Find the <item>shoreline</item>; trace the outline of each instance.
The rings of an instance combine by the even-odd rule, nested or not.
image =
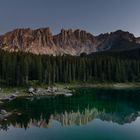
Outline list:
[[[106,88],[119,90],[120,89],[127,89],[140,88],[140,83],[97,83],[93,84],[89,83],[74,83],[70,84],[56,84],[52,87],[57,87],[58,89],[59,90],[53,93],[51,93],[47,92],[47,88],[45,88],[49,86],[48,85],[44,86],[32,86],[34,87],[38,87],[36,88],[40,90],[40,94],[34,95],[31,96],[27,91],[28,90],[27,87],[9,87],[1,88],[0,91],[0,103],[2,103],[2,101],[7,99],[11,97],[11,96],[15,96],[15,98],[20,97],[26,97],[43,96],[48,96],[63,95],[67,93],[71,93],[74,91],[71,89],[78,88]],[[41,92],[44,92],[42,95]]]

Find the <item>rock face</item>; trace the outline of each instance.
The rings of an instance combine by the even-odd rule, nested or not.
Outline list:
[[[17,29],[11,32],[9,32],[4,35],[0,36],[0,45],[2,49],[7,50],[11,52],[15,51],[19,51],[30,52],[36,54],[51,54],[55,53],[56,49],[55,47],[56,47],[53,41],[53,37],[51,32],[50,32],[49,28],[43,28],[35,30],[27,29]]]
[[[54,37],[54,42],[58,48],[62,48],[63,49],[63,53],[68,54],[74,55],[78,55],[84,52],[88,53],[87,54],[91,52],[96,52],[97,48],[96,50],[95,42],[95,38],[94,36],[90,34],[85,31],[75,30],[77,31],[67,30],[62,29],[60,34],[59,34],[55,36]]]
[[[119,30],[115,32],[110,33],[102,34],[98,36],[93,36],[92,34],[85,32],[87,31],[75,30],[76,31],[62,29],[60,33],[57,35],[53,36],[49,28],[42,28],[34,30],[28,28],[26,29],[16,29],[12,31],[0,36],[0,48],[7,51],[12,52],[16,52],[20,51],[24,52],[28,52],[36,54],[60,55],[66,54],[73,55],[79,55],[84,52],[88,54],[99,51],[116,51],[130,49],[134,49],[138,47],[140,47],[140,40],[139,38],[135,38],[133,34]]]
[[[98,51],[105,51],[109,50],[111,51],[115,51],[119,50],[119,51],[123,50],[134,49],[140,46],[133,34],[129,33],[130,32],[126,32],[119,30],[115,32],[111,32],[110,34],[106,33],[107,34],[102,34],[96,37],[96,39],[97,39],[99,43],[97,49],[98,47]]]

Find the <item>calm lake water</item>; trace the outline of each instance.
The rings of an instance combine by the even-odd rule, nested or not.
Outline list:
[[[1,109],[5,109],[9,112],[13,112],[13,114],[5,120],[0,120],[0,140],[140,140],[140,89],[119,90],[105,89],[101,89],[83,88],[81,89],[76,89],[75,94],[71,97],[64,97],[63,95],[54,97],[43,97],[16,99],[11,102],[8,102],[0,106]]]

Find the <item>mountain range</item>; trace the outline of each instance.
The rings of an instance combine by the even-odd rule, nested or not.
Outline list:
[[[140,48],[140,37],[136,37],[132,34],[128,32],[120,30],[118,30],[114,32],[109,33],[101,34],[97,36],[92,35],[92,34],[82,30],[71,30],[73,29],[68,30],[62,29],[60,33],[56,35],[53,35],[49,28],[41,28],[33,30],[29,28],[24,28],[26,29],[16,29],[10,32],[8,32],[2,35],[0,35],[0,49],[11,52],[18,52],[20,51],[25,52],[29,52],[35,54],[39,54],[58,55],[62,55],[66,54],[71,55],[79,55],[83,53],[89,54],[94,52],[113,51],[121,51]]]

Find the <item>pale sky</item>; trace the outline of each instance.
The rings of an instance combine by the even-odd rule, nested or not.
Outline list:
[[[0,34],[10,31],[16,28],[33,28],[48,27],[52,30],[53,34],[57,34],[63,28],[69,29],[70,28],[75,29],[79,28],[87,31],[93,34],[93,35],[97,35],[101,33],[111,32],[119,29],[131,32],[136,36],[140,36],[140,0],[0,0]]]

